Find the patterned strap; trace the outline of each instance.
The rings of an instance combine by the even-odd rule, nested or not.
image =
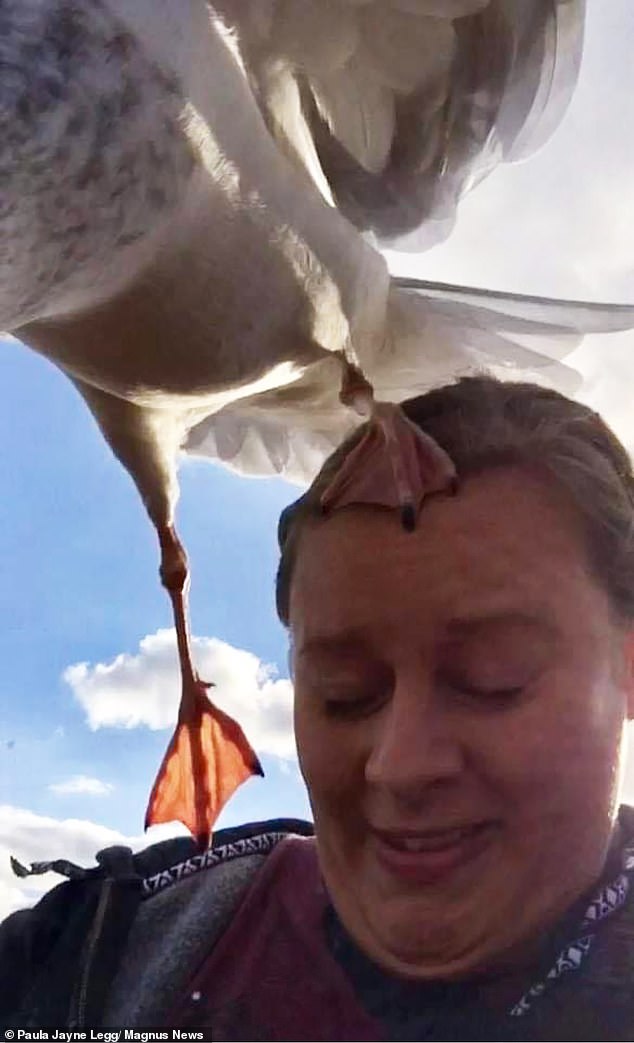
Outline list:
[[[615,879],[602,887],[591,901],[586,910],[577,935],[559,954],[545,978],[531,986],[509,1012],[512,1017],[523,1017],[532,1009],[534,1005],[556,981],[569,972],[579,971],[585,963],[596,942],[599,924],[612,916],[626,904],[631,887],[634,870],[634,843],[630,843],[622,851],[622,871]]]
[[[236,858],[254,854],[268,854],[284,837],[288,836],[288,832],[271,832],[243,838],[219,847],[211,848],[201,854],[197,854],[175,865],[161,871],[145,879],[142,885],[143,898],[146,898],[157,893],[190,876]]]

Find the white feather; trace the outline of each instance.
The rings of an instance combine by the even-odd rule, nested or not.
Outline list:
[[[264,20],[258,0],[219,0],[218,7],[236,32],[267,125],[285,150],[294,155],[329,202],[334,198],[350,218],[375,232],[379,240],[400,249],[419,249],[429,244],[428,221],[436,220],[435,237],[449,232],[457,200],[503,159],[518,159],[539,146],[553,131],[566,108],[577,79],[582,48],[585,0],[350,0],[267,0]],[[328,129],[331,140],[317,140],[309,97]],[[294,101],[292,120],[289,116],[293,80],[303,88],[303,114],[300,118]],[[270,78],[278,79],[284,69],[285,90],[269,91]],[[363,184],[363,172],[374,175],[376,183]]]

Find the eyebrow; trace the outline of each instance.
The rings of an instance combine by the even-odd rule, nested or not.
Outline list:
[[[560,630],[550,613],[513,610],[515,611],[500,611],[463,617],[455,617],[444,623],[441,641],[458,641],[485,635],[489,631],[503,629],[520,628],[534,631],[554,641],[560,634]],[[296,651],[298,656],[317,655],[367,654],[371,647],[370,641],[361,629],[351,628],[332,634],[316,635],[307,639]]]
[[[331,635],[325,634],[308,638],[297,650],[297,656],[303,656],[309,654],[325,654],[329,655],[354,652],[361,653],[367,652],[370,646],[368,641],[361,630],[354,628],[350,628]]]
[[[534,612],[513,610],[503,612],[499,611],[487,614],[453,618],[447,622],[446,629],[447,635],[450,639],[465,639],[490,630],[515,628],[532,630],[540,633],[544,636],[553,639],[560,635],[560,630],[555,619],[549,611]]]

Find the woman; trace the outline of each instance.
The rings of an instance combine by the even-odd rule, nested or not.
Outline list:
[[[426,497],[415,530],[407,532],[395,511],[363,504],[323,515],[322,497],[360,436],[358,432],[331,457],[307,494],[283,514],[276,604],[290,633],[298,752],[314,812],[316,841],[290,834],[277,823],[233,832],[219,847],[168,872],[146,873],[145,891],[156,895],[140,906],[126,942],[110,938],[89,972],[67,971],[77,1016],[78,978],[104,996],[99,1015],[105,1025],[209,1027],[215,1040],[634,1039],[634,907],[629,894],[634,854],[634,823],[626,808],[618,815],[619,778],[626,721],[634,714],[634,479],[627,453],[596,414],[550,390],[471,377],[404,403],[405,414],[450,456],[458,477],[454,486]],[[27,912],[4,946],[12,961],[39,915]],[[94,950],[101,927],[81,926]],[[120,876],[131,886],[131,860]]]

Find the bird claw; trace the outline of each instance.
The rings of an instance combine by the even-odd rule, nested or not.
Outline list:
[[[414,531],[416,527],[416,511],[413,504],[409,503],[401,506],[401,522],[404,530],[410,532]]]

